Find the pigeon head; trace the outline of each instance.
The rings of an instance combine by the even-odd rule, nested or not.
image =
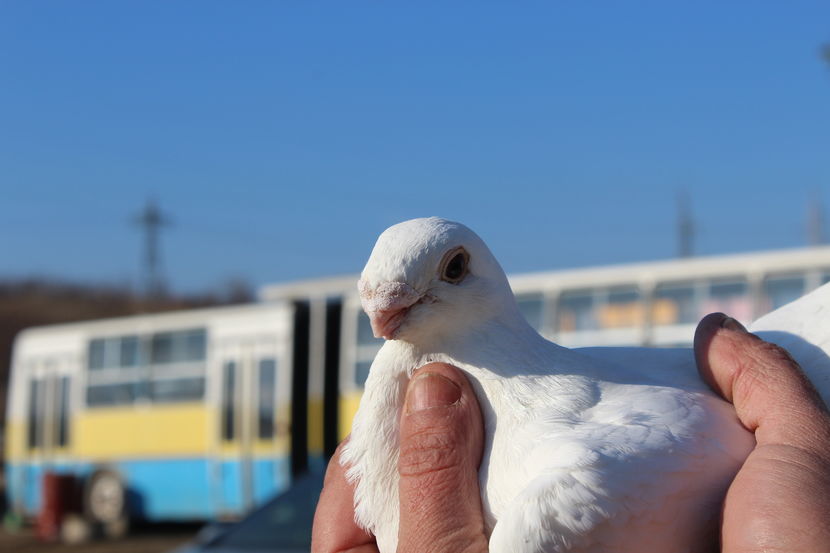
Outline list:
[[[390,227],[380,235],[361,276],[358,287],[363,308],[370,319],[375,336],[415,343],[437,335],[454,335],[497,317],[517,316],[518,312],[505,274],[489,249],[477,235],[463,224],[433,217],[409,220]]]

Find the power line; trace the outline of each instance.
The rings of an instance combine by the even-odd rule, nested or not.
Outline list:
[[[678,214],[677,225],[678,247],[678,257],[684,258],[693,256],[694,239],[696,230],[694,220],[692,216],[689,198],[685,191],[680,191],[677,196],[677,204]]]
[[[161,270],[161,260],[159,238],[161,228],[172,225],[172,220],[161,211],[154,199],[149,199],[144,208],[133,220],[134,224],[142,228],[144,235],[143,278],[144,293],[149,297],[156,297],[164,294],[166,287]]]

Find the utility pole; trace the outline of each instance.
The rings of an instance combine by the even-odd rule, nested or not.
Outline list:
[[[173,222],[160,210],[154,199],[150,199],[140,213],[135,217],[133,222],[143,230],[144,236],[143,283],[145,295],[149,297],[158,297],[164,293],[165,287],[160,267],[161,263],[161,257],[159,251],[159,235],[162,228],[169,225]]]
[[[818,246],[826,243],[824,227],[824,215],[822,203],[820,198],[820,194],[816,191],[812,196],[808,204],[807,223],[807,232],[808,244],[812,246]]]
[[[695,231],[695,225],[692,217],[689,198],[685,191],[680,191],[677,196],[678,219],[677,223],[678,243],[678,257],[687,258],[693,256],[693,246]]]

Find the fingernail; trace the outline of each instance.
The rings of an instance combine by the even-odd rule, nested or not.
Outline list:
[[[721,322],[721,327],[730,330],[734,331],[747,332],[747,330],[740,322],[735,319],[731,317],[727,317]]]
[[[461,396],[461,388],[454,382],[439,374],[426,372],[416,376],[409,386],[407,396],[407,412],[413,412],[451,405],[457,402]]]

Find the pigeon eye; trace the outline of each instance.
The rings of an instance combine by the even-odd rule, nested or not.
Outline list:
[[[441,279],[452,284],[457,284],[461,282],[468,273],[469,255],[464,248],[457,248],[446,255],[442,264]]]

